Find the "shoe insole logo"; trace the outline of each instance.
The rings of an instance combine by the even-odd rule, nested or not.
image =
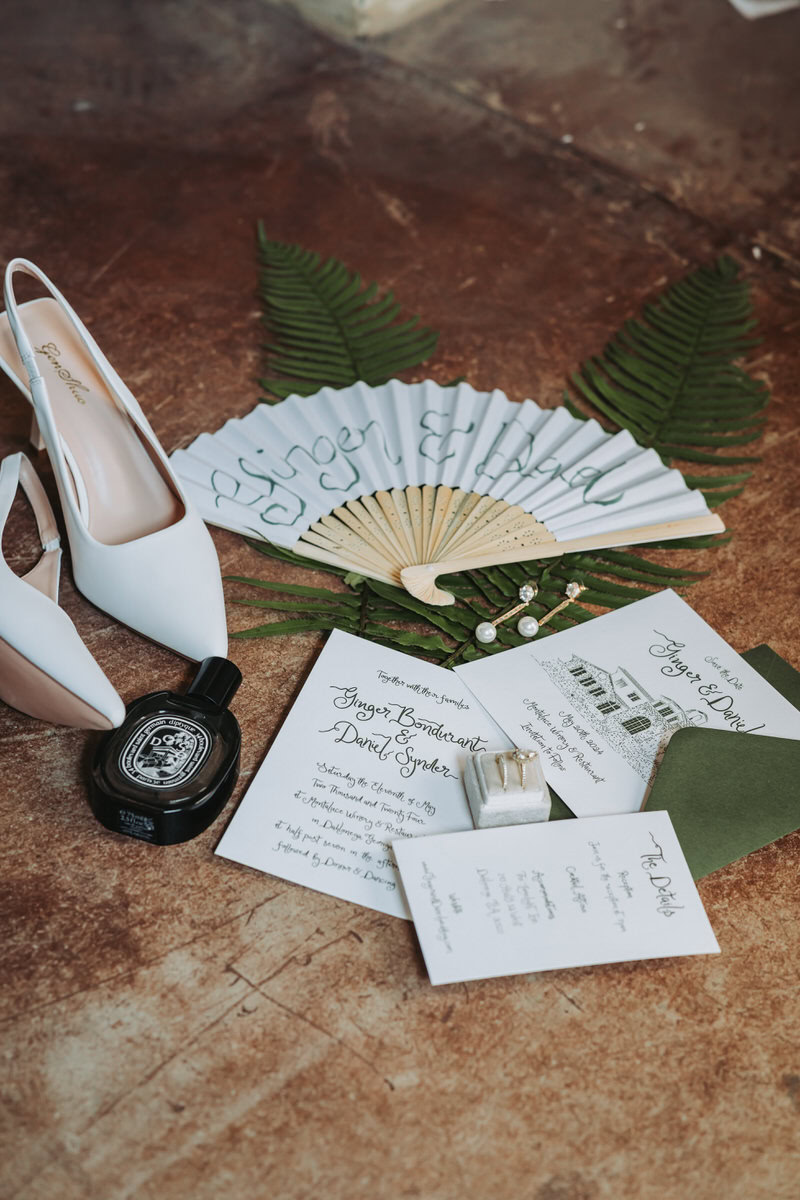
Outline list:
[[[63,381],[65,386],[71,393],[76,401],[81,404],[87,404],[87,398],[80,393],[89,393],[89,388],[74,377],[68,369],[62,363],[62,353],[57,344],[52,341],[34,349],[36,353],[44,357],[50,363],[59,379]]]

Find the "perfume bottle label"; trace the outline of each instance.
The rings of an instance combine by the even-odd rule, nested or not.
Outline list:
[[[211,740],[207,731],[198,723],[188,718],[163,714],[150,718],[137,728],[125,744],[120,755],[119,766],[122,773],[133,782],[157,789],[173,788],[190,780],[204,762],[211,747]]]
[[[122,808],[119,813],[119,832],[145,840],[153,840],[155,829],[155,823],[152,817],[130,811]]]

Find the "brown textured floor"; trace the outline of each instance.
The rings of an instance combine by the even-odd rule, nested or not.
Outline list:
[[[432,374],[556,403],[566,373],[662,283],[723,250],[737,255],[753,283],[764,336],[756,364],[775,392],[757,475],[724,514],[736,533],[690,601],[739,650],[766,640],[797,666],[798,332],[800,328],[797,53],[800,13],[748,25],[722,0],[625,0],[455,5],[426,24],[368,46],[341,47],[258,0],[175,4],[32,0],[5,5],[0,61],[1,257],[27,253],[61,285],[139,397],[168,449],[256,402],[260,342],[252,231],[259,216],[274,237],[300,241],[389,285],[443,335]],[[212,857],[223,821],[184,847],[159,849],[103,832],[84,802],[88,737],[0,710],[2,786],[2,1196],[29,1200],[173,1200],[238,1197],[464,1200],[795,1200],[797,1191],[800,1115],[798,834],[704,880],[700,890],[723,950],[722,956],[605,967],[431,989],[410,926]],[[307,635],[290,641],[231,643],[246,679],[235,705],[244,735],[242,791],[320,646]],[[63,603],[124,698],[187,682],[188,666],[92,609],[73,589],[66,570]],[[0,390],[0,453],[25,447],[26,408],[5,384]],[[214,532],[225,574],[265,569],[235,536]],[[16,515],[3,546],[16,568],[34,557],[29,527]],[[249,622],[230,606],[232,628]]]

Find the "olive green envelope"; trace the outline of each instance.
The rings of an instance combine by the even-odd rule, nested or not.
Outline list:
[[[644,808],[648,810],[667,810],[695,880],[789,833],[800,827],[800,741],[704,728],[686,728],[677,731],[670,740]],[[761,645],[741,656],[791,703],[800,709],[800,674],[767,646]]]
[[[679,729],[671,738],[643,809],[667,809],[694,878],[698,879],[800,827],[800,741],[702,728]],[[742,657],[796,708],[800,709],[800,673],[765,644],[744,653]],[[550,820],[571,819],[574,815],[551,788],[553,804]]]

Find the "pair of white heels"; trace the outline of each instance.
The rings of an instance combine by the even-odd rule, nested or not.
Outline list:
[[[76,585],[90,601],[125,624],[191,660],[228,653],[225,613],[218,559],[210,535],[185,494],[137,401],[111,366],[72,308],[40,269],[25,259],[14,259],[5,271],[5,313],[0,315],[0,366],[33,406],[32,440],[37,449],[46,448],[52,465],[65,521]],[[54,722],[96,728],[114,728],[124,719],[124,705],[57,602],[60,545],[51,507],[27,457],[17,453],[0,464],[0,536],[20,484],[34,509],[44,552],[38,564],[24,577],[15,576],[0,554],[0,697],[23,711]],[[35,277],[50,295],[17,306],[12,279],[17,271]]]

